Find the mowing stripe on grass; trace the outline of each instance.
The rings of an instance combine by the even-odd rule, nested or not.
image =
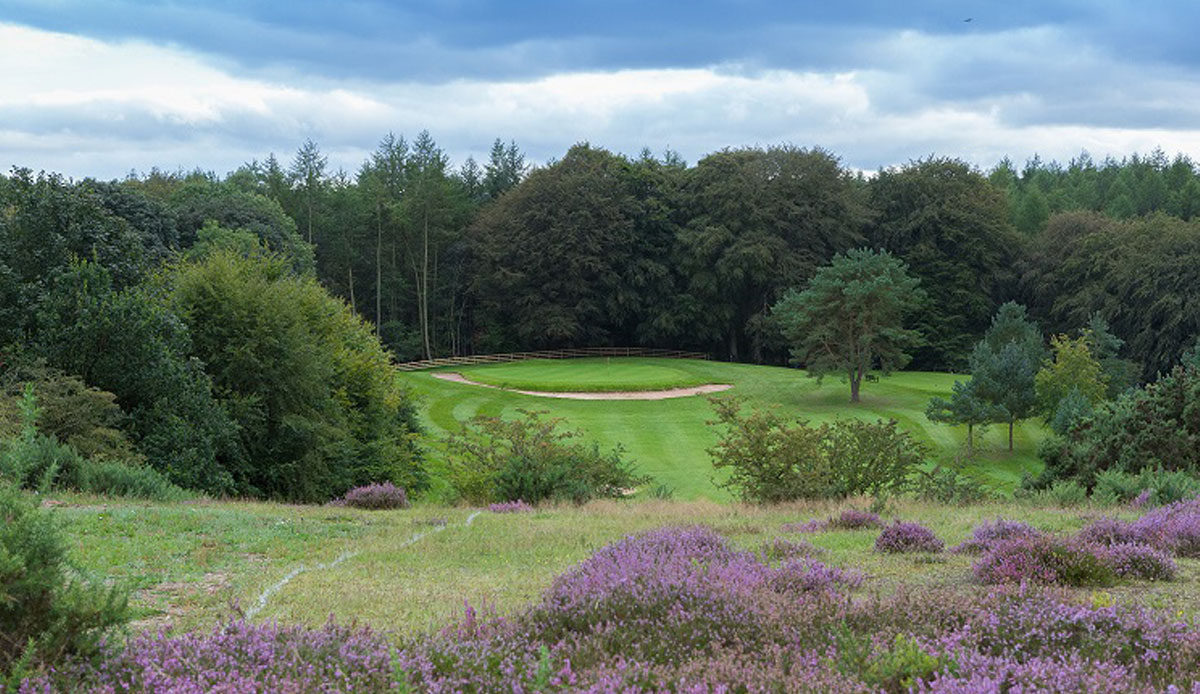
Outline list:
[[[265,589],[259,596],[255,604],[245,612],[245,618],[249,620],[254,618],[266,607],[270,597],[280,590],[302,573],[311,571],[331,569],[356,556],[360,553],[347,551],[343,553],[331,562],[320,564],[310,567],[303,565],[297,567],[287,574],[281,580]],[[403,547],[410,546],[431,534],[441,532],[452,526],[442,525],[429,530],[416,533],[406,541],[399,546]],[[463,527],[469,527],[482,511],[475,511],[469,515]]]

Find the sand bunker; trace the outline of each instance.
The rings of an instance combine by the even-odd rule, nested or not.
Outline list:
[[[640,391],[574,392],[550,392],[510,389],[472,381],[457,372],[435,372],[432,376],[443,380],[508,391],[532,396],[554,398],[580,400],[659,400],[686,397],[719,392],[729,389],[733,385],[725,384],[710,384],[698,386],[662,390]]]

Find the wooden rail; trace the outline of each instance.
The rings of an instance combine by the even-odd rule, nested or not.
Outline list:
[[[502,354],[463,356],[405,362],[395,365],[399,371],[415,371],[453,366],[457,366],[512,362],[533,359],[562,359],[596,357],[647,357],[709,360],[709,355],[699,352],[631,347],[595,347],[521,352]]]

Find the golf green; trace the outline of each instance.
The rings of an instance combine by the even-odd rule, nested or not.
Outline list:
[[[730,384],[734,386],[719,397],[741,396],[749,408],[768,408],[815,423],[848,417],[866,419],[891,418],[931,447],[935,463],[962,459],[965,452],[965,428],[932,423],[923,414],[930,397],[949,394],[956,375],[905,371],[864,384],[860,403],[850,404],[848,384],[833,376],[819,382],[798,369],[705,361],[634,358],[548,360],[444,369],[460,372],[472,380],[528,390],[557,391],[595,390],[606,385],[617,391],[701,384]],[[717,441],[717,430],[708,423],[714,416],[708,397],[698,396],[664,400],[566,400],[522,394],[435,378],[435,371],[401,373],[397,376],[420,397],[419,410],[428,435],[433,465],[439,453],[436,440],[476,415],[513,417],[521,410],[545,411],[606,448],[620,445],[639,470],[672,489],[677,498],[729,499],[729,494],[720,487],[707,450]],[[980,479],[1011,491],[1025,474],[1041,469],[1035,451],[1045,432],[1037,421],[1017,425],[1014,452],[1007,451],[1005,427],[995,426],[978,438],[983,443],[965,468]],[[640,384],[632,382],[640,373],[648,378]]]

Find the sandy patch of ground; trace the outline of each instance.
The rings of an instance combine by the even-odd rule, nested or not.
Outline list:
[[[435,372],[432,376],[443,380],[508,391],[532,396],[578,400],[660,400],[714,393],[730,389],[732,384],[708,384],[699,386],[649,391],[571,392],[549,392],[509,389],[473,381],[456,372]]]

